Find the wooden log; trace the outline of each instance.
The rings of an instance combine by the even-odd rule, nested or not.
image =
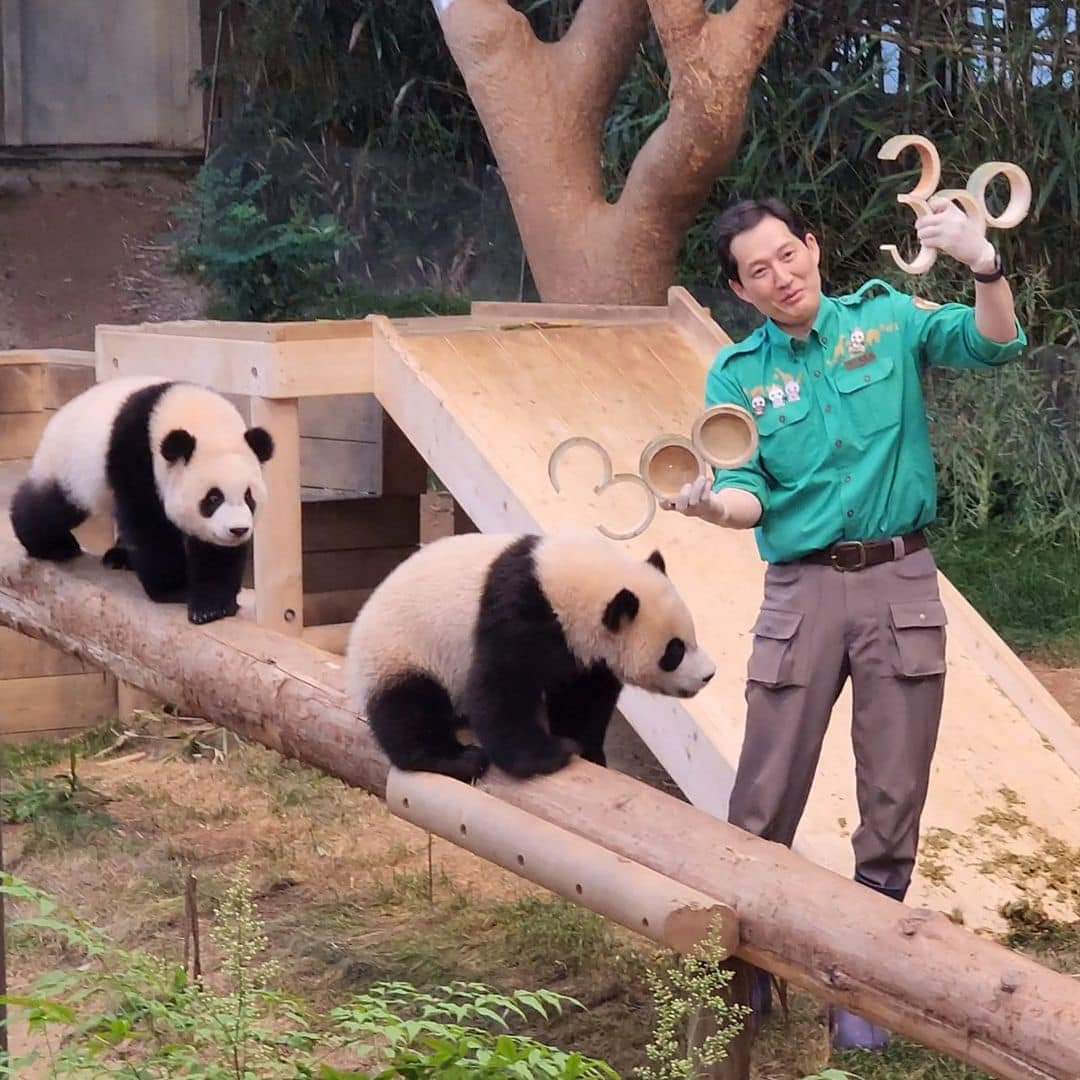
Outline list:
[[[1080,984],[955,924],[941,914],[898,904],[779,846],[759,839],[628,777],[577,760],[557,774],[521,783],[493,771],[477,786],[483,791],[710,897],[736,911],[741,929],[737,956],[779,974],[827,1001],[852,1008],[896,1032],[1002,1078],[1062,1080],[1080,1075]],[[111,573],[85,557],[63,568],[24,559],[14,544],[0,545],[0,623],[47,640],[178,706],[384,798],[389,767],[366,724],[350,712],[343,696],[341,658],[238,618],[192,627],[180,605],[153,605],[130,576]]]
[[[477,788],[436,774],[390,769],[385,802],[393,814],[575,902],[677,952],[687,952],[706,935],[715,920],[722,948],[730,954],[738,943],[738,923],[733,911],[697,890],[686,888],[666,877],[483,792]]]

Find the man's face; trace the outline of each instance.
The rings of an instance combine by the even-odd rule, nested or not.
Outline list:
[[[805,242],[797,238],[781,220],[767,214],[752,228],[737,235],[731,242],[731,253],[739,269],[740,280],[730,281],[733,292],[779,325],[809,328],[817,316],[821,297],[821,280],[819,270],[820,251],[813,234],[807,234]]]

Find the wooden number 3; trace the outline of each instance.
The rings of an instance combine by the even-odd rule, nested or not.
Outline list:
[[[934,144],[922,135],[902,134],[888,139],[878,152],[878,159],[896,160],[907,147],[916,147],[920,158],[921,168],[918,183],[911,191],[897,195],[897,202],[911,207],[917,218],[932,213],[928,202],[933,195],[952,200],[966,213],[981,219],[985,227],[1004,229],[1014,228],[1027,216],[1031,201],[1031,186],[1028,176],[1019,166],[1011,162],[991,161],[978,166],[969,178],[965,189],[936,190],[941,174],[940,160]],[[901,270],[913,275],[924,274],[934,265],[938,254],[937,249],[920,246],[918,254],[909,262],[902,258],[895,244],[882,244],[879,249],[889,253]],[[1010,200],[1004,211],[995,218],[986,207],[985,191],[991,180],[999,174],[1007,177],[1010,185]]]

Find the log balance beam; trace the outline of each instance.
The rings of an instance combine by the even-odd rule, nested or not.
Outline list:
[[[41,639],[113,673],[117,678],[281,753],[381,797],[394,812],[522,875],[549,885],[671,946],[693,939],[713,913],[727,920],[734,956],[772,971],[828,1002],[846,1006],[915,1041],[1008,1080],[1080,1077],[1080,983],[955,925],[943,914],[898,903],[621,774],[579,760],[553,775],[520,783],[493,770],[474,788],[430,776],[391,771],[367,724],[349,710],[344,695],[340,657],[239,617],[196,628],[187,622],[181,605],[156,605],[144,597],[133,575],[106,570],[86,555],[63,567],[31,561],[11,542],[0,544],[0,624]],[[565,862],[552,860],[547,833],[568,839]],[[487,814],[497,814],[506,826],[494,827]]]

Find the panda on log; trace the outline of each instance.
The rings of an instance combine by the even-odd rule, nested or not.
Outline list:
[[[382,749],[398,769],[437,772],[468,782],[482,776],[491,762],[513,777],[525,778],[562,769],[575,751],[594,763],[606,765],[603,744],[608,724],[624,683],[672,697],[689,698],[698,693],[715,674],[715,664],[697,644],[691,613],[666,573],[665,561],[657,550],[646,559],[632,556],[594,533],[574,531],[545,536],[477,533],[452,536],[432,542],[399,564],[376,588],[352,624],[346,651],[346,686],[351,708],[367,718]],[[462,745],[455,733],[468,726],[479,745]]]
[[[94,513],[113,511],[120,539],[102,558],[107,567],[133,569],[149,598],[157,602],[185,602],[190,622],[200,624],[235,615],[257,506],[267,495],[260,467],[272,458],[274,447],[270,434],[261,427],[247,427],[239,411],[219,393],[199,385],[150,376],[124,376],[94,385],[62,406],[47,424],[26,476],[13,498],[10,517],[17,538],[32,558],[67,561],[83,553],[72,531]]]

